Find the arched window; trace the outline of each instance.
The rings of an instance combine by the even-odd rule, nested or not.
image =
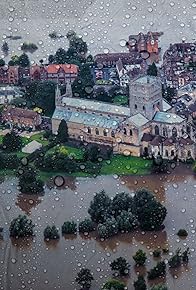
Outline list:
[[[175,154],[174,150],[171,150],[171,156],[174,156]]]
[[[90,135],[91,133],[91,128],[89,127],[88,126],[87,131]]]
[[[133,132],[131,128],[130,131],[130,136],[133,136]]]
[[[159,128],[156,124],[155,129],[155,135],[159,135]]]
[[[95,130],[96,135],[99,135],[99,131],[97,127]]]
[[[111,132],[111,137],[115,137],[115,134],[113,130]]]
[[[106,136],[107,136],[107,130],[105,128],[103,131],[103,135]]]
[[[165,150],[165,156],[168,157],[169,155],[168,150]]]
[[[190,134],[191,132],[191,127],[187,125],[187,133]]]
[[[127,131],[125,127],[124,130],[124,135],[127,135]]]
[[[137,109],[137,105],[135,103],[135,109]]]
[[[167,137],[167,128],[164,127],[163,130],[163,136],[166,137]]]
[[[177,130],[174,126],[172,129],[172,135],[175,139],[177,136]]]
[[[145,111],[145,106],[143,106],[143,111]]]
[[[188,158],[191,158],[192,156],[191,152],[192,151],[188,150],[188,155],[187,153]]]

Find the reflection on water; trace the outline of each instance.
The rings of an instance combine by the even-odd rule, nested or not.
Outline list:
[[[15,179],[5,180],[0,186],[0,194],[1,198],[0,211],[1,221],[5,229],[4,240],[0,240],[0,289],[32,289],[51,290],[59,288],[72,290],[79,289],[74,281],[75,276],[82,266],[92,269],[95,279],[92,286],[92,290],[97,290],[111,275],[109,262],[120,256],[126,257],[131,265],[131,275],[126,281],[129,289],[133,288],[132,284],[138,273],[145,273],[158,262],[152,255],[153,250],[158,248],[165,249],[169,248],[169,253],[161,256],[166,260],[180,247],[183,251],[189,245],[191,252],[190,264],[175,270],[168,270],[166,280],[171,290],[180,289],[187,290],[194,289],[196,282],[195,274],[196,269],[195,242],[195,221],[196,211],[195,207],[196,185],[195,179],[187,167],[177,167],[171,174],[141,177],[137,176],[132,176],[117,178],[113,176],[98,177],[94,179],[86,178],[65,178],[65,184],[58,190],[51,179],[47,184],[44,196],[29,196],[18,193]],[[82,234],[61,236],[60,241],[44,242],[43,229],[48,225],[54,224],[60,229],[65,220],[74,220],[78,222],[88,216],[87,211],[89,204],[93,197],[93,193],[105,189],[110,196],[122,191],[131,192],[140,187],[146,187],[154,191],[156,197],[166,205],[168,213],[165,223],[165,229],[158,232],[146,232],[138,231],[128,234],[121,234],[103,242],[96,237],[96,232],[86,236]],[[8,225],[12,219],[21,213],[29,215],[35,224],[35,235],[32,239],[22,240],[8,239]],[[146,251],[149,256],[145,267],[135,267],[132,257],[139,248]],[[189,233],[187,239],[180,239],[176,234],[179,228],[186,228]]]

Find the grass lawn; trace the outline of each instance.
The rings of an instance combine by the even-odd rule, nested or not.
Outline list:
[[[42,144],[43,146],[48,145],[49,141],[44,138],[43,137],[43,132],[36,134],[32,136],[28,139],[30,141],[28,143],[34,140]]]
[[[114,155],[111,160],[103,161],[103,163],[100,174],[105,175],[116,174],[121,175],[125,175],[134,174],[139,175],[137,174],[144,175],[149,174],[151,171],[152,160],[146,160],[142,158],[130,156],[118,155]]]
[[[68,152],[68,154],[74,154],[75,158],[75,159],[79,160],[83,158],[83,154],[84,154],[83,150],[78,148],[68,146],[64,146],[65,148]],[[47,153],[53,153],[55,150],[56,146],[47,151]]]

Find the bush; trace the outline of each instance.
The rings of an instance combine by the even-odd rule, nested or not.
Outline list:
[[[137,281],[134,282],[134,286],[135,290],[146,290],[147,288],[146,283],[144,277],[139,275]]]
[[[62,234],[76,234],[77,230],[77,224],[73,221],[66,221],[62,226]]]
[[[140,249],[139,249],[133,257],[134,260],[137,266],[143,266],[145,264],[147,257],[145,252]]]
[[[148,272],[148,279],[153,280],[151,279],[159,278],[163,276],[165,276],[166,272],[166,265],[164,261],[160,262],[158,262],[156,266]]]
[[[92,221],[97,222],[95,223],[100,223],[105,221],[106,217],[106,213],[108,208],[109,207],[111,202],[110,198],[106,195],[105,191],[101,191],[100,193],[96,193],[96,194],[93,199],[93,201],[91,201],[90,206],[88,210],[88,212],[91,217]]]
[[[52,225],[54,226],[49,227],[51,226],[47,226],[44,231],[44,239],[48,240],[55,239],[55,240],[60,238],[60,236],[56,227],[57,226]]]
[[[90,289],[93,279],[94,280],[93,276],[90,271],[89,269],[81,269],[79,273],[77,275],[76,279],[75,279],[78,284],[83,288],[81,289]]]
[[[116,220],[118,224],[118,230],[122,232],[130,232],[136,228],[138,224],[137,218],[129,211],[122,211],[121,214],[116,217]]]
[[[150,290],[168,290],[167,286],[162,284],[158,284],[160,285],[156,285],[150,288]]]
[[[38,179],[37,178],[36,172],[33,167],[29,166],[24,166],[20,168],[19,168],[18,172],[19,182],[19,186],[20,190],[22,193],[31,194],[36,194],[43,193],[44,189],[44,184],[42,180]]]
[[[130,265],[129,264],[126,260],[125,258],[121,257],[119,257],[110,264],[111,270],[116,271],[117,271],[118,275],[121,276],[125,276],[129,274]]]
[[[16,154],[9,154],[3,153],[5,154],[0,153],[0,168],[3,169],[17,169],[20,162],[20,160],[17,156]]]
[[[153,251],[153,256],[156,257],[160,257],[161,255],[161,250],[157,250],[159,249]]]
[[[11,238],[12,237],[18,238],[22,237],[31,236],[33,235],[33,229],[35,226],[32,221],[33,220],[27,219],[28,218],[24,215],[19,215],[17,218],[13,219],[9,228]]]
[[[22,138],[14,132],[13,131],[9,133],[8,133],[4,136],[3,137],[2,141],[3,149],[9,152],[13,152],[18,150],[21,149],[22,145]]]
[[[103,287],[103,290],[125,290],[125,286],[127,286],[122,282],[118,280],[114,279],[109,279],[111,280],[107,281]]]
[[[83,233],[87,233],[91,232],[95,230],[95,226],[94,222],[93,222],[89,219],[87,218],[85,219],[79,223],[79,232]]]
[[[110,211],[115,217],[122,213],[122,211],[127,211],[132,208],[133,202],[133,198],[128,194],[124,192],[116,194],[111,203],[110,207]]]
[[[183,237],[187,237],[188,236],[188,232],[184,229],[180,229],[177,234],[178,236]]]

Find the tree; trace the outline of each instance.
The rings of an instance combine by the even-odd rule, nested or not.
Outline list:
[[[154,285],[154,286],[149,289],[151,290],[168,290],[167,286],[162,284],[158,284],[160,285]]]
[[[34,168],[30,166],[24,166],[20,168],[19,168],[18,172],[19,182],[19,186],[20,190],[22,193],[31,194],[36,194],[43,193],[44,189],[44,184],[42,180],[38,179],[37,180],[37,176],[36,172]]]
[[[69,30],[67,34],[66,35],[66,36],[69,41],[73,38],[76,37],[76,32],[72,30]]]
[[[182,254],[182,260],[184,263],[188,263],[189,261],[189,257],[190,253],[189,246]]]
[[[83,288],[81,289],[90,289],[93,279],[94,280],[93,276],[90,271],[90,270],[86,268],[82,268],[84,269],[81,269],[79,273],[77,275],[76,279],[75,279],[78,284]]]
[[[2,52],[7,56],[8,55],[9,47],[7,42],[4,42],[1,49],[2,49]]]
[[[147,288],[145,280],[143,276],[139,275],[137,280],[135,281],[134,282],[134,286],[135,290],[146,290]]]
[[[22,145],[22,138],[13,131],[10,131],[12,132],[6,134],[5,136],[4,134],[2,141],[3,149],[9,152],[13,152],[18,150],[21,149]]]
[[[118,226],[118,230],[122,232],[130,232],[137,227],[138,223],[137,218],[130,212],[132,211],[127,211],[123,210],[116,218],[116,219]]]
[[[106,219],[104,223],[102,223],[98,224],[97,230],[98,234],[99,237],[102,238],[108,238],[113,236],[117,234],[118,232],[118,225],[114,217],[109,217],[107,218]]]
[[[49,64],[53,64],[55,60],[55,56],[53,55],[49,55],[48,60]]]
[[[96,145],[91,145],[93,146],[89,146],[88,149],[87,147],[84,153],[84,160],[87,160],[85,161],[90,160],[92,162],[97,162],[98,160],[99,155],[100,151],[99,147]]]
[[[50,81],[42,81],[44,82],[39,82],[37,86],[36,92],[34,96],[34,98],[35,106],[41,108],[43,111],[45,115],[50,116],[53,114],[55,107],[55,91],[56,85],[54,82]]]
[[[171,257],[168,262],[170,268],[175,268],[180,266],[181,264],[181,249],[177,249],[177,250],[174,256]]]
[[[162,89],[162,95],[165,100],[170,104],[171,104],[172,100],[176,95],[176,88],[170,87],[169,86],[165,88],[163,86]]]
[[[66,51],[62,48],[59,48],[56,52],[55,57],[54,55],[55,61],[55,63],[58,64],[65,64],[67,59],[67,55]]]
[[[29,67],[30,66],[30,62],[29,58],[27,54],[24,53],[18,57],[18,61],[19,65],[20,66],[24,68]]]
[[[8,64],[10,66],[20,65],[19,64],[19,57],[17,55],[13,55],[11,58],[11,59]]]
[[[134,260],[137,266],[143,266],[145,264],[147,257],[145,252],[140,249],[139,249],[133,257]]]
[[[111,103],[112,102],[112,98],[110,96],[104,88],[101,88],[97,89],[96,93],[95,91],[96,100],[103,102],[107,102]]]
[[[114,279],[111,279],[107,281],[103,287],[103,290],[125,290],[125,286],[127,286],[122,282],[118,280]]]
[[[117,194],[116,194],[112,201],[111,202],[110,211],[115,217],[119,215],[123,211],[127,211],[132,208],[133,203],[133,199],[128,193],[122,192]]]
[[[163,159],[161,155],[159,153],[155,158],[153,155],[152,160],[153,160],[152,169],[154,173],[166,173],[168,169],[168,161]]]
[[[86,218],[84,220],[79,223],[79,232],[83,233],[87,233],[91,232],[95,230],[95,226],[94,221],[93,223],[90,219]]]
[[[147,75],[153,76],[157,76],[158,72],[157,68],[154,62],[153,61],[152,65],[149,65],[147,71]]]
[[[96,222],[97,223],[105,221],[106,217],[106,212],[108,208],[109,207],[111,202],[110,198],[106,195],[105,191],[101,191],[100,193],[96,193],[96,194],[93,199],[93,201],[91,201],[90,206],[88,210],[89,215],[91,216],[92,221]]]
[[[66,221],[62,226],[62,234],[76,234],[77,230],[77,224],[73,221]]]
[[[67,123],[64,119],[62,120],[61,121],[59,125],[57,135],[57,139],[60,143],[64,143],[68,141],[69,136]]]
[[[33,235],[33,229],[35,226],[32,221],[33,220],[27,219],[28,218],[24,215],[19,215],[17,218],[13,219],[11,223],[9,229],[11,238],[12,237],[19,237],[17,238],[31,236]]]
[[[130,265],[129,264],[126,260],[125,258],[121,257],[118,258],[111,263],[110,266],[112,271],[117,271],[118,275],[121,276],[125,276],[129,274]]]
[[[55,240],[60,238],[58,231],[58,230],[54,224],[53,226],[49,227],[51,226],[47,226],[44,231],[44,239],[49,240],[53,239]]]
[[[177,234],[179,237],[187,237],[188,236],[188,232],[184,229],[180,229]]]
[[[0,59],[0,67],[1,67],[5,66],[5,62],[4,59]]]
[[[157,258],[161,256],[161,250],[157,249],[153,251],[153,257]]]
[[[157,265],[148,272],[148,279],[153,280],[151,279],[159,278],[163,276],[165,276],[166,272],[166,265],[164,261],[160,262],[158,262]]]

